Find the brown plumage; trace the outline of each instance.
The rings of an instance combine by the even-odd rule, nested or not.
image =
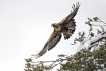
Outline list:
[[[77,13],[78,10],[80,6],[79,1],[76,5],[76,7],[73,3],[72,9],[73,7],[73,11],[70,13],[72,14],[70,14],[61,21],[62,22],[57,23],[53,23],[52,25],[54,29],[50,37],[44,46],[44,47],[38,54],[34,55],[31,55],[36,57],[34,58],[37,58],[41,56],[46,53],[46,52],[50,50],[54,47],[55,47],[58,42],[60,41],[62,35],[63,33],[64,39],[69,39],[75,31],[76,27],[75,29],[76,23],[74,18]]]

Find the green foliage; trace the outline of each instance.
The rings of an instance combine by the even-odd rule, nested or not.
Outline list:
[[[65,55],[64,54],[60,54],[60,55],[57,56],[59,57],[65,57]]]
[[[91,37],[94,37],[94,33],[92,31],[90,34]]]
[[[101,46],[98,50],[93,51],[93,52],[89,50],[83,49],[79,52],[77,52],[74,56],[70,57],[72,56],[66,57],[67,61],[66,62],[61,64],[60,69],[57,70],[60,71],[95,71],[99,69],[105,69],[106,67],[106,44],[102,45]]]
[[[97,29],[97,34],[100,34],[101,32],[101,31]]]
[[[105,27],[106,25],[99,25],[100,23],[106,24],[105,22],[104,22],[99,18],[98,17],[90,18],[88,17],[88,21],[85,22],[85,24],[87,24],[91,28],[89,29],[89,35],[91,39],[93,37],[96,35],[92,32],[94,28],[92,28],[98,26],[101,28],[102,31],[99,30],[99,29],[97,29],[97,34],[100,34],[101,32],[104,32],[104,28],[103,27]],[[96,22],[96,25],[95,25]],[[102,27],[102,26],[104,26]],[[99,24],[98,23],[99,23]]]
[[[100,18],[97,17],[94,17],[93,20],[96,21]]]
[[[99,45],[99,47],[101,47],[94,51],[91,51],[87,49],[83,49],[75,54],[70,56],[66,56],[66,57],[65,56],[61,54],[59,57],[62,56],[64,56],[65,58],[66,59],[65,62],[60,64],[60,68],[56,70],[59,71],[97,71],[98,69],[102,69],[100,70],[106,69],[106,43],[102,45]],[[31,61],[33,60],[29,59],[25,59],[27,63],[26,62],[26,67],[25,71],[42,71],[47,70],[45,71],[50,71],[50,68],[46,66],[42,65],[44,64],[35,66],[31,65]]]
[[[24,70],[27,71],[45,71],[43,70],[50,71],[48,70],[53,69],[49,66],[43,65],[43,64],[42,60],[40,63],[39,61],[37,65],[36,62],[34,63],[31,58],[27,58],[29,59],[25,59],[26,63],[25,65],[26,65]]]

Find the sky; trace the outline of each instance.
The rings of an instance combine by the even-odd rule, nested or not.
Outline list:
[[[77,3],[78,2],[82,3],[77,14],[75,18],[76,22],[76,30],[72,37],[68,40],[64,40],[64,39],[62,36],[61,40],[52,50],[48,52],[40,58],[39,58],[34,61],[45,60],[54,60],[56,59],[58,54],[63,54],[70,55],[75,54],[79,45],[79,43],[76,45],[71,45],[76,37],[78,36],[78,32],[83,31],[88,32],[89,27],[84,24],[88,17],[90,17],[91,18],[96,16],[101,17],[101,21],[102,19],[105,23],[106,13],[106,1],[104,0],[0,0],[0,57],[0,71],[23,71],[23,70],[25,67],[25,58],[30,58],[31,56],[31,54],[35,54],[39,53],[36,51],[40,51],[43,47],[51,34],[53,30],[53,29],[51,26],[52,23],[57,23],[59,22],[69,14],[70,14],[72,9],[72,5]]]

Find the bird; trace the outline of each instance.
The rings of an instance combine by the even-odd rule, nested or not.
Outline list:
[[[38,58],[42,56],[48,51],[49,51],[55,47],[60,40],[62,36],[62,33],[65,40],[70,38],[70,35],[71,37],[73,33],[74,34],[76,27],[76,23],[74,18],[76,15],[80,6],[80,4],[78,1],[75,6],[75,4],[73,4],[72,9],[73,7],[73,11],[70,11],[72,12],[61,21],[58,23],[54,23],[51,25],[54,29],[52,33],[46,43],[43,48],[39,53],[32,55],[33,56],[37,59]]]

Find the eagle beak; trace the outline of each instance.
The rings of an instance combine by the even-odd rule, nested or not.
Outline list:
[[[56,25],[52,24],[51,27],[54,27]]]

